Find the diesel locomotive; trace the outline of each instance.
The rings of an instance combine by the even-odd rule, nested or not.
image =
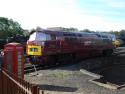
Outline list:
[[[79,32],[69,32],[61,31],[43,30],[37,30],[31,34],[29,39],[27,42],[27,49],[26,47],[27,53],[26,51],[28,59],[29,57],[29,62],[33,64],[39,64],[43,65],[47,64],[52,64],[56,62],[60,62],[58,63],[65,62],[69,62],[82,59],[85,58],[98,55],[103,55],[101,54],[107,55],[112,54],[114,47],[111,40],[107,39],[103,39],[99,37],[95,34],[91,33]]]

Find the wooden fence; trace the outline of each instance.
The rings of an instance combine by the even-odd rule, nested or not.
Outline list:
[[[37,85],[30,84],[30,83],[16,77],[15,75],[4,69],[0,69],[0,94],[39,94],[39,89]]]

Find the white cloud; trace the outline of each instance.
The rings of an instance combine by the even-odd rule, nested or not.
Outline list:
[[[0,4],[0,10],[1,12],[0,16],[3,16],[15,19],[20,22],[21,22],[22,26],[30,28],[32,28],[32,26],[42,25],[45,26],[54,25],[62,23],[64,23],[66,17],[66,21],[67,20],[69,16],[73,16],[71,15],[76,11],[78,10],[75,10],[74,0],[63,0],[63,3],[62,0],[2,0]]]
[[[56,27],[60,26],[65,27],[75,27],[81,29],[87,28],[93,30],[114,30],[118,29],[119,30],[123,28],[123,26],[122,25],[117,23],[116,24],[107,21],[101,17],[96,17],[85,14],[86,10],[83,9],[82,11],[77,7],[76,2],[75,0],[2,0],[2,1],[0,0],[0,16],[11,18],[17,21],[21,24],[23,28],[31,29],[36,27],[37,26],[43,27],[43,28],[55,26]]]

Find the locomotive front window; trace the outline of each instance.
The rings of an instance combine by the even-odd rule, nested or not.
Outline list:
[[[49,34],[41,33],[37,33],[36,38],[36,40],[40,41],[44,41],[51,40],[51,36]]]
[[[38,52],[38,49],[36,48],[30,48],[30,51],[33,52]]]
[[[34,52],[38,52],[38,49],[36,48],[34,48]]]

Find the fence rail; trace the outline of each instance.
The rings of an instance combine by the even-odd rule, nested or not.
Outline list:
[[[26,81],[16,77],[15,75],[6,70],[2,68],[0,71],[0,94],[39,94],[39,90],[38,86],[30,83]]]

